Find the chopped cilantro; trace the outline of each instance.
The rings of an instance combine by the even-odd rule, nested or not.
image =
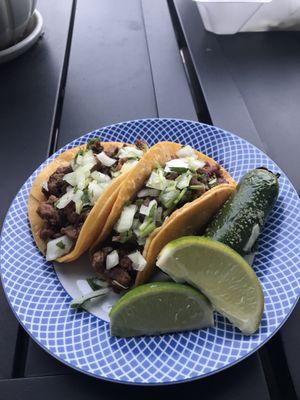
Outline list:
[[[92,145],[94,145],[96,143],[101,142],[101,139],[99,138],[94,138],[90,139],[87,143],[87,149],[90,149]]]
[[[180,193],[178,197],[175,199],[174,204],[176,205],[182,201],[187,191],[187,188],[184,188]]]
[[[157,203],[154,203],[149,212],[148,216],[152,221],[155,217],[155,216],[157,209]]]
[[[132,229],[129,229],[128,231],[120,233],[119,238],[118,242],[119,241],[121,243],[125,243],[129,241],[133,238],[133,233]]]
[[[78,157],[79,156],[83,156],[85,152],[85,150],[84,149],[80,149],[75,156],[74,160],[76,164],[76,161]]]
[[[180,173],[178,174],[184,173],[188,171],[188,168],[180,167],[170,167],[170,170],[173,172]]]
[[[89,204],[90,202],[90,200],[88,190],[86,187],[83,191],[83,195],[81,196],[81,200],[83,204]]]
[[[199,184],[197,185],[191,185],[189,188],[189,189],[194,190],[198,190],[205,189],[205,185],[203,184]]]
[[[56,243],[56,246],[60,248],[61,249],[65,249],[65,243],[64,245],[63,241],[60,241]]]
[[[97,277],[93,277],[91,278],[87,278],[86,280],[91,288],[91,289],[95,291],[104,287],[108,287],[107,282],[103,281]]]

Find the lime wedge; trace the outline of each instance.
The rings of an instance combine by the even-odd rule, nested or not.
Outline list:
[[[208,238],[192,236],[186,236],[171,242],[164,247],[158,257],[157,264],[161,270],[165,272],[177,282],[186,282],[197,288],[209,299],[216,310],[226,317],[245,334],[249,335],[255,332],[259,326],[264,306],[264,298],[262,289],[259,281],[254,271],[244,259],[236,252],[224,244]]]
[[[110,328],[112,336],[125,337],[147,335],[152,335],[204,328],[205,327],[213,326],[213,312],[211,304],[203,295],[193,288],[186,285],[170,282],[158,282],[142,285],[125,294],[113,307],[110,313]]]

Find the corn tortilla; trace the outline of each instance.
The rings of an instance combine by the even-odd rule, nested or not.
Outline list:
[[[58,259],[57,262],[69,262],[76,259],[87,250],[88,250],[98,237],[110,212],[117,197],[119,188],[124,179],[127,177],[129,172],[126,172],[113,179],[110,185],[99,198],[91,210],[81,229],[79,236],[73,249],[70,253]],[[32,231],[33,236],[39,250],[44,254],[46,250],[46,243],[40,238],[39,234],[43,224],[43,221],[36,212],[38,207],[41,202],[46,200],[44,195],[41,190],[43,182],[47,181],[52,174],[60,167],[68,166],[70,162],[75,156],[80,149],[85,149],[85,146],[80,146],[68,150],[59,155],[40,172],[33,184],[29,195],[28,206],[28,216]],[[121,147],[124,143],[114,142],[103,142],[102,145],[105,151],[110,145]]]
[[[184,235],[198,232],[214,215],[235,189],[236,183],[225,169],[221,167],[222,174],[228,183],[221,184],[211,189],[195,200],[186,204],[172,213],[168,219],[158,228],[156,228],[148,238],[144,247],[143,255],[147,262],[146,266],[143,271],[138,272],[136,280],[136,286],[145,282],[150,278],[153,271],[156,258],[163,246],[172,240]],[[182,147],[180,144],[171,142],[160,142],[149,149],[140,162],[138,167],[130,171],[123,183],[119,188],[116,199],[104,226],[97,239],[91,249],[92,254],[99,246],[110,234],[114,226],[118,220],[125,204],[135,198],[138,192],[143,188],[153,169],[159,165],[164,166],[166,162],[175,157],[178,150]],[[196,153],[200,159],[212,165],[218,164],[213,159],[200,152],[196,151]]]

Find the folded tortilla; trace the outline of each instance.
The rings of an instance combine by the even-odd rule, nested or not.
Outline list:
[[[121,184],[127,177],[130,171],[126,171],[114,179],[98,199],[90,212],[81,229],[79,236],[73,249],[71,252],[57,259],[58,262],[69,262],[76,259],[91,247],[99,235],[110,213],[114,203],[117,198],[118,192]],[[28,206],[28,216],[32,231],[33,236],[39,250],[44,254],[46,250],[46,243],[38,236],[43,225],[43,221],[37,213],[37,209],[40,203],[46,199],[41,189],[43,182],[47,181],[52,174],[60,167],[64,167],[69,165],[71,161],[81,149],[85,149],[85,146],[80,146],[68,150],[59,155],[40,172],[33,184],[29,195]],[[124,143],[114,142],[100,142],[105,151],[109,146],[113,145],[118,147],[122,147]]]
[[[184,235],[198,233],[208,222],[233,192],[236,186],[235,182],[228,172],[222,167],[220,167],[223,176],[228,183],[222,183],[217,186],[212,188],[193,201],[185,204],[180,208],[176,210],[164,221],[162,225],[154,230],[147,239],[143,252],[143,256],[146,260],[147,264],[143,271],[138,272],[136,279],[136,285],[140,285],[148,280],[152,274],[157,256],[163,247],[169,242]],[[149,149],[139,163],[139,167],[129,172],[116,194],[116,199],[111,210],[104,226],[98,238],[91,249],[92,255],[99,247],[99,245],[107,239],[120,216],[124,206],[136,197],[137,193],[143,188],[152,171],[159,165],[163,167],[167,162],[176,156],[177,151],[181,149],[181,144],[170,142],[160,142]],[[199,158],[213,166],[218,164],[213,159],[200,152],[195,151]]]

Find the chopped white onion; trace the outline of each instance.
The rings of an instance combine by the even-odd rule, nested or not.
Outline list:
[[[192,174],[189,172],[187,172],[181,175],[177,178],[176,179],[177,184],[177,188],[182,189],[183,189],[189,186],[190,181],[192,177]]]
[[[75,204],[75,210],[77,214],[80,214],[82,210],[83,206],[84,205],[82,200],[83,192],[83,191],[79,189],[74,193],[72,201],[73,200]]]
[[[76,186],[80,189],[83,190],[85,187],[87,183],[87,181],[86,181],[90,174],[90,169],[94,166],[91,164],[86,164],[82,166],[77,168],[74,172],[69,173],[64,176],[63,179],[64,180],[74,187]]]
[[[138,164],[138,160],[134,159],[130,159],[132,160],[129,160],[125,163],[123,165],[121,169],[121,171],[122,173],[127,171],[134,167],[134,166]]]
[[[126,206],[124,207],[120,217],[117,223],[116,222],[115,230],[120,233],[128,231],[132,226],[133,222],[134,216],[137,210],[137,206],[133,204],[132,205]]]
[[[148,206],[142,205],[141,206],[139,212],[139,213],[143,215],[148,216],[153,206],[157,206],[157,201],[153,199],[153,200],[150,201]]]
[[[46,259],[47,261],[51,261],[56,259],[70,252],[71,248],[72,248],[73,242],[65,235],[58,238],[51,240],[47,243],[46,255]]]
[[[82,165],[82,161],[83,157],[82,155],[78,155],[76,158],[76,163],[74,163],[78,165],[76,166],[78,166]]]
[[[146,261],[145,259],[139,251],[136,251],[136,252],[129,254],[128,257],[132,261],[133,265],[133,268],[138,271],[142,271],[145,267],[147,262]]]
[[[181,148],[181,149],[177,151],[176,156],[177,154],[178,158],[191,157],[197,157],[197,156],[194,149],[190,146],[188,145]]]
[[[119,261],[119,256],[117,251],[115,250],[114,250],[109,254],[107,255],[106,260],[106,268],[107,270],[111,269],[117,265],[118,265]]]
[[[205,165],[206,164],[205,161],[199,159],[195,159],[191,157],[190,157],[187,159],[189,167],[192,170],[196,170],[200,168],[203,168]]]
[[[96,161],[92,150],[87,150],[82,157],[82,159],[81,163],[83,166],[86,165],[92,165],[92,166],[96,164]]]
[[[155,189],[145,188],[147,189],[143,189],[137,193],[137,197],[139,198],[146,197],[158,197],[160,192],[159,190]]]
[[[125,146],[120,149],[118,154],[118,158],[137,158],[139,159],[144,156],[142,155],[144,154],[142,150],[137,149],[136,147],[130,146]]]
[[[143,215],[148,215],[149,209],[148,211],[148,206],[146,206],[142,204],[140,208],[139,213]]]
[[[166,180],[166,186],[165,191],[167,192],[172,191],[176,189],[177,182],[174,180]]]
[[[209,180],[209,183],[208,181],[209,185],[213,185],[213,184],[217,183],[217,179],[216,178],[212,178],[214,179]]]
[[[103,184],[96,183],[98,182],[94,180],[88,184],[88,189],[89,197],[91,201],[91,204],[94,205],[95,203],[104,191],[106,187],[107,185],[108,187],[108,183],[101,183]]]
[[[175,189],[176,190],[165,192],[164,192],[160,195],[160,199],[162,203],[166,208],[170,207],[170,203],[171,203],[179,196],[180,192],[179,190]]]
[[[63,180],[70,184],[72,186],[76,186],[76,177],[75,172],[70,172],[72,173],[67,173],[69,174],[64,175]]]
[[[72,190],[69,190],[57,201],[55,205],[58,209],[62,209],[66,207],[73,199],[74,193],[74,189],[70,189]]]
[[[44,181],[41,186],[44,190],[48,191],[48,182],[46,181]]]
[[[117,176],[121,175],[121,170],[117,171],[111,171],[111,176],[114,178],[119,177]]]
[[[188,169],[189,167],[189,165],[185,158],[176,158],[171,160],[166,163],[165,171],[168,172],[172,169],[170,168],[183,168]]]
[[[166,179],[163,174],[163,171],[160,169],[153,171],[152,172],[146,184],[147,187],[159,190],[164,190],[166,186]]]
[[[103,183],[110,182],[111,180],[111,178],[109,176],[102,173],[98,171],[94,171],[91,173],[91,177],[99,183]]]
[[[76,176],[76,185],[74,185],[78,187],[78,189],[83,190],[85,188],[86,184],[86,174],[82,171],[81,167],[80,169],[76,170],[75,174]]]
[[[113,158],[111,158],[104,153],[106,152],[100,152],[100,153],[96,155],[96,156],[103,165],[109,167],[116,163],[117,160]]]

